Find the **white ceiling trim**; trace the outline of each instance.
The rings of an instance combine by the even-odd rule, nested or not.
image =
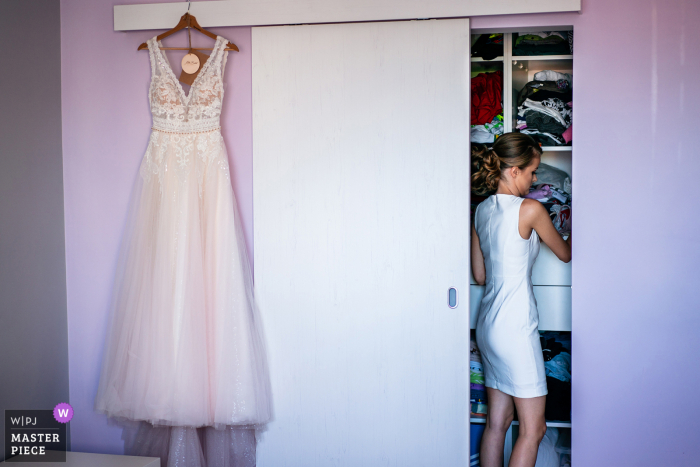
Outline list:
[[[256,0],[231,0],[227,1],[197,1],[191,3],[190,12],[197,17],[199,24],[204,27],[231,26],[251,26],[353,22],[439,18],[473,17],[477,16],[561,12],[576,12],[581,10],[581,0]],[[187,1],[173,3],[114,5],[114,27],[115,31],[162,29],[171,29],[187,10]]]

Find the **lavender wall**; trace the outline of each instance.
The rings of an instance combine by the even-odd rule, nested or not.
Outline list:
[[[473,18],[472,28],[574,24],[574,136],[573,169],[575,234],[573,239],[572,458],[577,466],[685,466],[698,465],[697,435],[700,431],[700,404],[696,396],[700,375],[700,339],[696,338],[700,323],[700,252],[698,203],[693,194],[700,167],[696,136],[700,121],[700,42],[696,32],[700,19],[700,2],[692,0],[628,1],[584,0],[582,13]]]
[[[698,212],[692,186],[700,165],[693,138],[700,123],[698,80],[700,76],[700,43],[694,29],[700,21],[700,3],[692,0],[651,1],[647,0],[584,0],[582,13],[473,18],[473,28],[573,25],[575,32],[574,91],[575,111],[573,175],[576,195],[573,276],[573,456],[578,466],[636,465],[696,466],[694,449],[700,426],[700,404],[694,397],[700,378],[700,342],[695,335],[700,325]],[[146,145],[150,124],[146,92],[150,73],[147,52],[135,52],[138,44],[162,31],[112,32],[112,1],[61,0],[62,33],[63,128],[71,401],[77,413],[71,424],[74,451],[122,453],[121,433],[92,412],[106,323],[107,306],[128,195]],[[236,42],[242,51],[229,57],[223,125],[230,154],[234,188],[242,211],[249,247],[252,239],[252,149],[250,125],[250,30],[245,28],[212,29]],[[165,40],[166,45],[185,42],[185,33]]]
[[[62,103],[68,305],[68,328],[70,379],[70,400],[76,415],[70,423],[73,437],[72,450],[84,452],[124,453],[120,429],[107,425],[105,417],[92,412],[107,329],[107,312],[119,245],[125,220],[128,198],[149,138],[151,122],[147,93],[151,76],[148,50],[137,51],[138,45],[163,31],[114,32],[113,27],[113,5],[119,3],[112,0],[61,0]],[[250,255],[252,259],[252,172],[250,28],[208,28],[213,32],[226,37],[239,47],[240,52],[230,52],[228,57],[222,119],[222,131],[229,153],[233,188],[240,207]],[[163,40],[165,46],[184,46],[188,43],[185,30]],[[195,31],[192,36],[193,46],[211,47],[215,41]],[[172,63],[177,64],[184,51],[166,51]]]

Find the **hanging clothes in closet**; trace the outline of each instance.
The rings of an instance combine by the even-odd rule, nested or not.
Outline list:
[[[503,134],[503,108],[502,104],[503,82],[503,74],[501,70],[487,73],[481,73],[471,79],[471,141],[475,143],[490,143],[494,142],[496,137]]]

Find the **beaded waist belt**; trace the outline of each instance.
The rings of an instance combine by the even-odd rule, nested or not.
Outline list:
[[[205,119],[201,120],[181,121],[154,118],[152,122],[152,130],[161,132],[181,134],[200,133],[215,131],[221,129],[219,118]]]
[[[158,128],[154,126],[150,128],[155,131],[167,133],[178,134],[191,134],[206,133],[221,129],[221,127],[220,126],[204,130],[194,131],[179,131],[167,130],[159,128]]]

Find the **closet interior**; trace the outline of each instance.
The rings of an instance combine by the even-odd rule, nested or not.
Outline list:
[[[543,151],[537,182],[531,188],[530,196],[542,202],[548,210],[558,231],[566,238],[570,232],[572,188],[571,183],[573,150],[572,129],[573,27],[548,27],[511,30],[473,30],[471,57],[471,142],[490,145],[503,133],[517,131],[529,134],[541,144]],[[538,452],[537,467],[571,466],[571,285],[571,263],[562,263],[545,244],[541,242],[539,254],[533,269],[532,280],[539,313],[539,326],[548,386],[546,416],[548,429]],[[470,365],[471,433],[471,465],[478,465],[478,451],[488,406],[479,354],[475,339],[475,328],[484,287],[476,284],[470,271],[471,347]],[[504,450],[504,466],[508,464],[518,433],[517,414],[507,433]],[[477,205],[486,198],[472,193],[472,216]]]

